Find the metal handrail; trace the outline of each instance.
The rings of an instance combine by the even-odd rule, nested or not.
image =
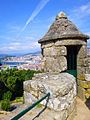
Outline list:
[[[47,97],[48,97],[49,100],[50,94],[51,93],[47,93],[46,95],[34,103],[30,106],[24,110],[22,111],[10,120],[18,120],[20,118],[29,111],[37,105]]]

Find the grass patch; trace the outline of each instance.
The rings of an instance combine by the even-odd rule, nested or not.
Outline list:
[[[23,103],[24,99],[23,101],[23,97],[17,97],[16,99],[12,101],[12,103],[16,103],[20,102]]]
[[[9,111],[11,106],[10,105],[10,101],[8,100],[2,100],[1,103],[1,108],[2,110]]]

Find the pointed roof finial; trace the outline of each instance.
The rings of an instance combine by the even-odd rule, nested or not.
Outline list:
[[[67,17],[65,13],[64,12],[60,12],[56,17],[56,20],[63,18],[67,19]]]

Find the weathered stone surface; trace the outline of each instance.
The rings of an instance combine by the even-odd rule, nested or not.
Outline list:
[[[90,97],[90,95],[87,91],[85,94],[86,99],[89,99]]]
[[[79,94],[77,94],[80,99],[84,101],[86,100],[85,95],[85,89],[79,86],[77,86],[78,91],[77,89],[78,93]]]
[[[84,93],[86,98],[89,98],[90,96],[90,87],[89,89],[85,89],[85,93]]]
[[[85,80],[90,82],[90,74],[85,74]]]
[[[62,111],[60,112],[62,113],[58,112],[56,113],[53,119],[54,120],[67,120],[68,115],[67,117],[67,112],[68,111],[64,110]]]
[[[50,42],[46,42],[41,44],[41,48],[46,48],[51,47],[55,44],[54,43],[53,41],[48,41]]]
[[[63,71],[67,69],[67,61],[65,57],[63,56],[61,56],[57,58],[53,57],[47,57],[45,58],[44,56],[43,61],[44,61],[43,64],[43,68],[45,72],[59,72]]]
[[[87,56],[86,61],[87,66],[86,67],[86,73],[89,74],[90,74],[90,56]]]
[[[88,99],[90,96],[90,74],[85,74],[82,76],[78,76],[79,81],[78,79],[77,81],[79,86],[78,87],[78,95],[81,99],[85,101],[87,97]]]
[[[55,47],[57,57],[58,56],[67,55],[67,50],[65,46],[57,46],[59,47]]]
[[[85,74],[86,72],[86,71],[85,67],[79,66],[77,66],[77,75],[80,74]]]
[[[86,42],[81,39],[82,40],[74,39],[75,40],[71,39],[66,39],[68,40],[62,39],[64,40],[58,40],[55,42],[55,46],[68,45],[86,45]]]
[[[53,46],[52,47],[48,47],[43,49],[43,56],[48,57],[49,57],[52,56],[50,57],[57,56],[55,57],[67,55],[67,51],[65,46],[61,46],[57,47]]]
[[[86,69],[86,74],[90,74],[90,65],[84,69]]]
[[[78,74],[77,76],[78,80],[84,80],[85,82],[85,74]]]
[[[24,83],[24,91],[31,94],[32,95],[28,95],[30,96],[30,101],[34,102],[35,98],[38,99],[39,99],[47,93],[50,92],[50,98],[48,103],[48,107],[56,111],[61,111],[67,109],[70,105],[71,104],[74,102],[76,94],[76,85],[75,78],[71,75],[67,73],[54,74],[46,73],[40,73],[42,74],[38,74],[32,79],[34,80],[26,81]],[[41,103],[44,104],[46,103],[46,100],[45,100]],[[25,101],[29,102],[26,100],[25,100]],[[31,96],[33,95],[34,97]],[[37,91],[36,93],[35,91],[36,91]],[[35,93],[34,95],[34,91]],[[26,97],[25,99],[27,99]]]
[[[87,68],[88,65],[89,68],[89,62],[90,62],[88,57],[87,56],[84,60],[84,64]]]
[[[86,55],[87,51],[87,46],[86,45],[82,45],[79,50],[78,53],[78,58],[83,58],[83,59],[87,57],[87,53]]]
[[[89,93],[90,94],[90,88],[86,90],[88,94]]]
[[[36,95],[32,96],[34,95],[26,91],[24,91],[24,99],[25,97],[24,102],[26,103],[30,103],[31,104],[37,100],[36,96],[35,98],[34,96]]]
[[[83,88],[90,88],[90,81],[86,81],[78,80],[78,85],[82,87]]]
[[[67,111],[68,116],[70,114],[75,110],[76,110],[76,98],[69,106],[67,110]]]
[[[67,16],[63,13],[62,13],[57,16],[55,21],[51,26],[49,30],[44,37],[40,40],[39,39],[39,43],[41,43],[42,53],[43,58],[42,61],[42,68],[44,72],[50,72],[48,73],[42,73],[34,76],[33,79],[34,80],[26,81],[24,83],[24,92],[25,102],[28,103],[28,102],[32,103],[39,99],[47,93],[50,92],[50,98],[48,104],[48,106],[51,110],[52,111],[54,110],[53,114],[54,113],[56,112],[54,119],[55,120],[73,120],[73,114],[75,110],[75,105],[76,105],[75,101],[76,97],[76,87],[75,78],[67,73],[58,73],[67,70],[67,62],[68,56],[67,52],[69,51],[67,46],[73,45],[73,47],[77,48],[77,53],[74,51],[77,56],[77,66],[75,66],[77,69],[77,75],[78,81],[77,79],[78,89],[78,96],[83,100],[84,100],[90,96],[89,91],[90,93],[90,75],[88,75],[90,72],[90,59],[87,58],[87,39],[89,39],[89,36],[85,35],[79,31],[75,25],[70,21],[68,20]],[[46,102],[46,100],[45,99],[42,103],[44,106]],[[72,64],[71,60],[70,61]],[[54,74],[57,73],[59,74]]]
[[[85,39],[89,39],[89,36],[85,35],[79,31],[77,27],[69,20],[68,19],[67,17],[61,17],[63,18],[60,17],[59,16],[57,20],[57,16],[56,19],[53,24],[52,24],[50,28],[43,38],[38,41],[39,43],[43,43],[43,42],[55,40],[60,39],[66,39],[71,38],[72,40],[72,37],[74,42],[74,39],[82,39],[82,41],[87,40]]]
[[[54,46],[46,48],[43,49],[43,53],[44,57],[48,57],[53,56],[51,57],[56,56],[56,51]]]
[[[82,66],[87,67],[88,65],[88,61],[85,57],[84,59],[82,58],[77,58],[77,65],[80,66],[84,67]]]
[[[46,72],[59,72],[63,71],[67,69],[67,61],[65,56],[63,56],[67,54],[67,51],[65,46],[60,46],[62,47],[58,46],[60,47],[51,46],[53,47],[48,47],[43,49],[43,55],[44,57],[42,59],[42,69]]]

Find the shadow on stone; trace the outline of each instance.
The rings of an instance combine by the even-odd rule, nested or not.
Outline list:
[[[17,106],[10,106],[12,107],[8,110],[11,112],[17,108]]]
[[[89,99],[87,99],[85,103],[86,105],[89,109],[90,111],[90,96]]]
[[[21,106],[18,104],[14,104],[16,105],[11,105],[10,109],[8,110],[11,112],[12,112]]]
[[[38,117],[44,112],[47,107],[47,105],[49,101],[50,96],[48,96],[47,100],[46,98],[46,103],[44,108],[31,120],[34,120]]]

